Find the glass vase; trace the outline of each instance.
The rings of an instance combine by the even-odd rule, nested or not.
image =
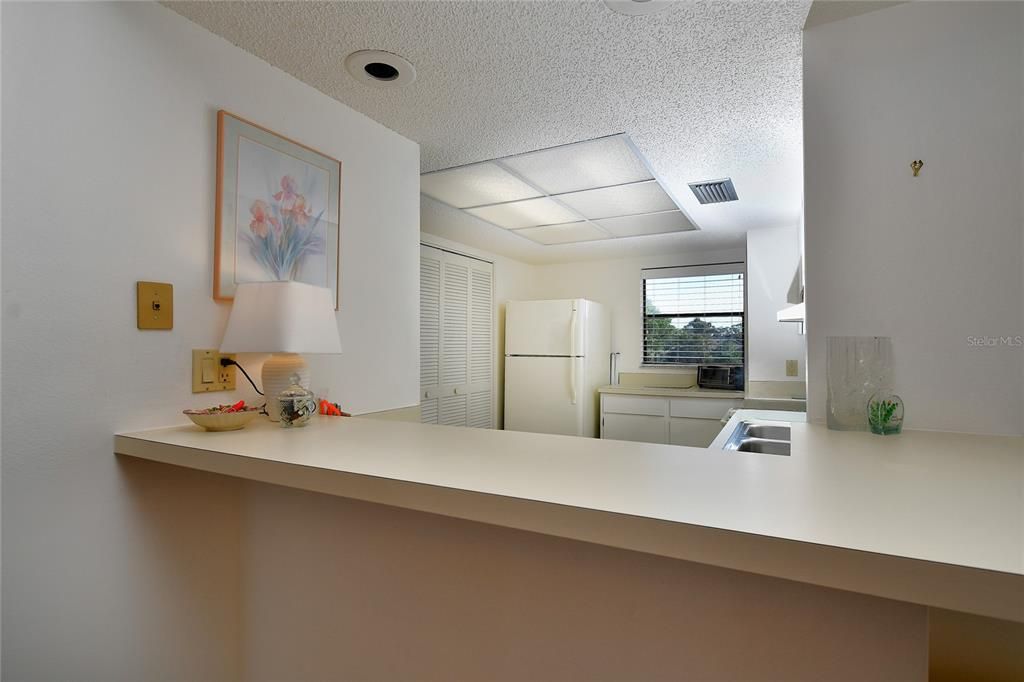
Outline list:
[[[901,433],[904,416],[904,405],[902,399],[896,394],[883,390],[875,393],[869,400],[867,404],[867,419],[869,428],[872,433],[883,435],[891,435]]]
[[[826,371],[827,381],[826,414],[828,428],[838,430],[868,430],[864,406],[873,395],[880,391],[890,389],[892,385],[892,358],[891,339],[887,337],[827,337],[827,354]]]

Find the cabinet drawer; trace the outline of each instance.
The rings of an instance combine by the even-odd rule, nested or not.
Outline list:
[[[666,417],[668,413],[668,399],[659,397],[630,396],[626,395],[602,395],[602,408],[605,413],[612,413],[657,416]]]
[[[671,398],[671,416],[720,420],[730,409],[742,407],[742,398],[735,400],[716,398]]]

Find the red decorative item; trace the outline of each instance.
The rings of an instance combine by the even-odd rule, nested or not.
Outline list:
[[[336,403],[329,402],[325,399],[322,399],[319,404],[319,411],[321,415],[350,417],[350,414],[341,410],[340,406]]]

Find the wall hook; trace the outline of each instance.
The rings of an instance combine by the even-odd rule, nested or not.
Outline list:
[[[920,171],[924,164],[923,160],[914,160],[910,165],[912,169],[914,177],[918,177]]]

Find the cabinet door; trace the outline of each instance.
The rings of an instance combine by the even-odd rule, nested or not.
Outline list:
[[[679,445],[704,448],[708,447],[724,426],[720,419],[685,418],[681,417],[671,417],[669,427],[669,442],[674,445]]]
[[[605,413],[603,417],[602,438],[607,439],[641,442],[660,443],[668,443],[668,427],[666,417],[657,416],[611,413]]]
[[[468,355],[469,359],[468,402],[468,426],[480,428],[494,428],[495,412],[493,384],[495,361],[495,342],[493,330],[494,313],[493,294],[493,273],[491,263],[470,260],[469,327]]]
[[[421,245],[420,276],[420,364],[421,421],[425,423],[439,423],[440,352],[441,310],[441,251]]]

